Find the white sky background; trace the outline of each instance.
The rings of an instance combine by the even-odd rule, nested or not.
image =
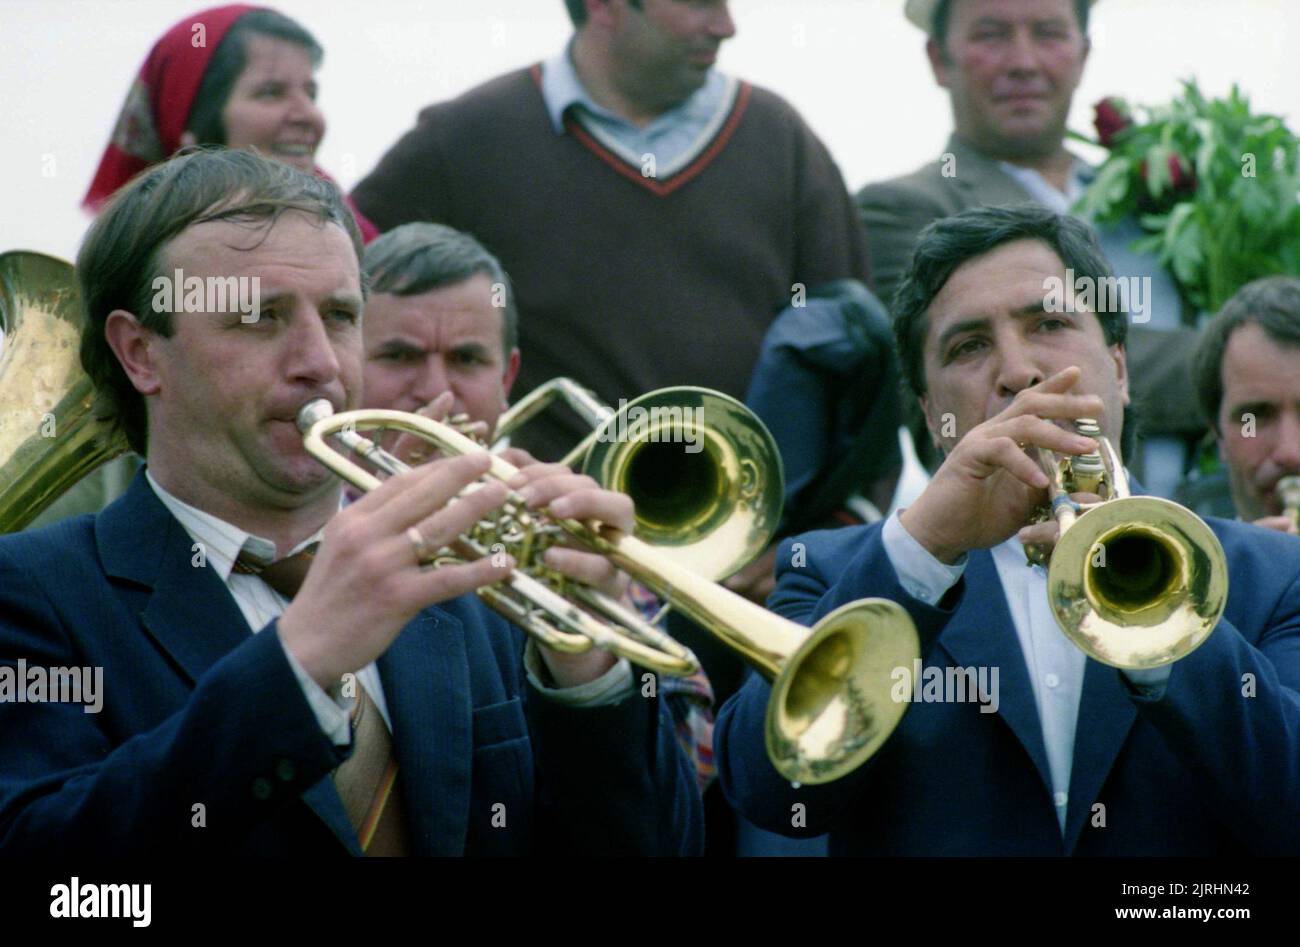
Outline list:
[[[213,4],[172,0],[0,0],[0,114],[4,145],[0,154],[0,249],[35,249],[71,258],[88,223],[79,207],[130,83],[155,39],[184,14]],[[452,96],[496,74],[545,58],[561,47],[571,30],[561,0],[279,0],[272,5],[308,26],[325,48],[320,100],[329,125],[318,160],[346,188],[356,183],[412,123],[420,107]],[[719,67],[781,93],[798,108],[832,151],[851,188],[912,169],[938,155],[951,123],[945,94],[935,86],[923,54],[923,35],[902,17],[903,0],[731,0],[739,35],[723,47]],[[1196,76],[1208,94],[1222,94],[1237,80],[1258,108],[1283,115],[1294,130],[1300,123],[1300,3],[1295,0],[1101,0],[1094,10],[1092,56],[1076,99],[1070,127],[1091,134],[1091,103],[1115,92],[1137,102],[1163,102],[1176,92],[1179,77]]]

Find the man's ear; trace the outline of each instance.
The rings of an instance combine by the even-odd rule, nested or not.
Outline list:
[[[508,403],[508,398],[514,382],[517,377],[521,360],[520,350],[516,347],[512,349],[507,359],[507,364],[502,378],[503,400]]]
[[[918,396],[918,401],[925,419],[927,428],[931,436],[933,446],[941,452],[946,449],[940,436],[941,426],[938,419],[932,415],[932,404],[928,396],[923,394]]]
[[[937,41],[932,37],[927,40],[925,49],[937,84],[944,89],[949,88],[949,74],[950,60]]]
[[[107,317],[104,329],[106,340],[134,388],[143,395],[157,394],[161,388],[161,381],[158,375],[157,346],[161,339],[158,334],[144,327],[133,314],[121,309],[112,311]]]

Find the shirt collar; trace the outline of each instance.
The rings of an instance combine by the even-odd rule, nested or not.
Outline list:
[[[1065,194],[1058,190],[1038,171],[1005,162],[999,161],[998,166],[1008,175],[1018,182],[1039,202],[1060,213],[1066,213],[1082,195],[1092,178],[1092,169],[1075,155],[1067,181]]]
[[[236,560],[242,551],[264,566],[276,560],[276,545],[272,540],[249,533],[215,516],[183,502],[164,488],[146,467],[145,475],[149,484],[162,503],[179,522],[195,542],[202,545],[207,562],[224,582],[228,582]],[[324,526],[314,534],[290,550],[291,555],[320,540]]]
[[[565,131],[564,116],[569,107],[579,106],[595,115],[612,122],[621,122],[631,127],[637,127],[621,116],[595,102],[581,81],[572,59],[572,39],[562,51],[542,64],[541,92],[555,132],[562,135]],[[712,114],[713,109],[725,94],[728,84],[727,78],[715,69],[710,69],[706,83],[682,103],[659,116],[642,131],[649,132],[661,123],[672,124],[698,118],[708,119]]]

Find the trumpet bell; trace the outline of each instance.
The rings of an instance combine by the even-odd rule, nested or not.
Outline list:
[[[85,475],[127,450],[125,438],[93,415],[94,393],[91,381],[81,368],[80,352],[83,318],[74,268],[68,262],[36,252],[16,251],[0,254],[0,532],[15,532],[30,523],[41,511]]]
[[[1079,648],[1099,662],[1121,669],[1155,668],[1175,662],[1202,644],[1216,626],[1225,607],[1228,587],[1226,558],[1217,537],[1204,522],[1182,506],[1159,497],[1116,498],[1087,511],[1066,530],[1052,553],[1047,582],[1050,607],[1063,630]]]
[[[780,453],[768,429],[739,401],[716,391],[693,387],[675,387],[650,392],[625,405],[598,429],[582,470],[607,488],[630,495],[636,508],[636,535],[679,564],[713,582],[733,574],[765,550],[778,524],[785,491]]]
[[[892,698],[896,668],[911,668],[921,649],[914,624],[900,605],[883,599],[864,599],[841,606],[816,624],[794,653],[780,666],[766,714],[766,744],[770,760],[781,775],[798,784],[818,784],[836,780],[860,766],[878,750],[901,720],[908,705]]]

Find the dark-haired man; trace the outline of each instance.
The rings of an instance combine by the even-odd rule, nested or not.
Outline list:
[[[635,696],[629,667],[600,652],[565,657],[537,647],[467,593],[506,576],[510,558],[426,569],[434,554],[504,500],[495,483],[450,502],[487,470],[483,454],[439,461],[391,481],[340,511],[340,483],[306,452],[295,419],[304,403],[324,397],[339,411],[358,404],[362,378],[360,233],[338,192],[328,182],[245,151],[190,154],[149,170],[115,197],[92,227],[77,261],[88,321],[81,357],[101,396],[100,410],[116,420],[148,464],[123,498],[103,512],[0,541],[0,671],[93,667],[102,673],[101,713],[42,695],[0,705],[0,849],[10,852],[333,854],[512,854],[553,846],[559,850],[685,853],[699,846],[699,799],[658,699]],[[628,498],[543,477],[531,482],[544,502],[563,496],[575,516],[631,528]],[[213,305],[190,289],[228,280],[253,287],[259,306]],[[185,279],[184,312],[154,309],[159,278]]]
[[[1300,478],[1300,279],[1278,276],[1257,280],[1239,289],[1205,328],[1194,362],[1194,378],[1203,414],[1215,434],[1221,461],[1226,465],[1233,503],[1240,518],[1268,528],[1297,534],[1297,522],[1285,509],[1300,505],[1300,497],[1285,497],[1280,489],[1284,478]]]
[[[791,807],[799,803],[805,832],[830,831],[831,852],[882,855],[1182,855],[1300,853],[1300,829],[1292,816],[1300,806],[1300,548],[1289,538],[1219,519],[1210,523],[1226,554],[1232,591],[1221,621],[1197,649],[1170,666],[1124,672],[1089,659],[1059,631],[1049,607],[1044,569],[1026,564],[1025,544],[1053,545],[1056,521],[1030,525],[1032,512],[1046,500],[1047,477],[1029,452],[1038,446],[1063,455],[1082,455],[1098,445],[1076,431],[1073,420],[1092,417],[1112,444],[1120,444],[1128,395],[1125,315],[1049,304],[1050,286],[1068,270],[1097,281],[1112,275],[1088,227],[1071,218],[1028,207],[975,209],[938,221],[924,232],[896,301],[895,330],[904,374],[946,459],[915,503],[881,524],[799,536],[778,551],[778,588],[768,603],[773,610],[808,625],[848,601],[878,595],[903,604],[919,630],[923,670],[895,668],[893,699],[915,701],[878,754],[853,774],[828,785],[795,789],[772,769],[763,751],[767,683],[754,679],[722,709],[715,733],[721,783],[738,810],[768,829],[791,833]],[[930,687],[976,677],[986,688]]]
[[[866,186],[856,196],[871,252],[873,289],[888,306],[907,271],[913,247],[921,230],[934,220],[971,207],[1035,203],[1065,214],[1092,180],[1093,169],[1065,147],[1067,115],[1091,50],[1087,25],[1094,0],[906,0],[905,14],[928,35],[925,50],[937,84],[949,92],[954,130],[940,158],[907,175]],[[1196,336],[1182,328],[1180,297],[1172,279],[1153,258],[1134,254],[1128,246],[1139,234],[1135,225],[1124,224],[1100,233],[1103,249],[1117,275],[1134,278],[1141,297],[1130,300],[1132,383],[1144,434],[1142,466],[1150,488],[1168,495],[1181,474],[1187,439],[1202,433],[1186,373]],[[938,458],[917,425],[918,453],[933,467]]]

